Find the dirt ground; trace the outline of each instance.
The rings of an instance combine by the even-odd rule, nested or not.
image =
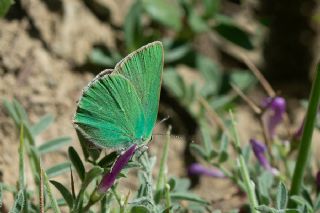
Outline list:
[[[14,19],[0,19],[0,97],[9,99],[16,98],[26,109],[30,117],[31,121],[35,121],[48,112],[56,118],[50,129],[36,139],[39,146],[43,141],[56,137],[67,135],[72,137],[72,146],[79,150],[79,146],[71,120],[76,107],[76,102],[84,86],[94,77],[92,73],[77,69],[86,63],[87,57],[94,45],[101,44],[112,47],[119,32],[114,32],[108,24],[103,22],[84,5],[83,1],[73,0],[58,0],[59,4],[55,5],[49,1],[33,0],[17,1],[17,12],[22,16]],[[13,123],[4,111],[2,104],[0,110],[0,173],[4,182],[15,185],[18,177],[18,138]],[[237,190],[228,180],[217,180],[202,176],[200,184],[194,190],[203,197],[213,201],[226,198]],[[179,176],[187,176],[182,159],[185,142],[172,140],[169,156],[169,174]],[[261,132],[254,126],[253,117],[248,108],[240,107],[237,114],[239,121],[239,126],[242,140],[246,142],[250,137]],[[113,1],[99,0],[99,3],[111,9],[111,20],[114,25],[120,25],[126,13],[130,0]],[[45,168],[57,163],[62,162],[67,158],[66,147],[57,154],[48,155],[42,159]],[[242,200],[236,199],[232,202],[220,202],[214,205],[224,208],[231,208],[239,205]],[[151,147],[151,152],[160,156],[162,144],[155,142]],[[134,184],[130,181],[124,180],[124,187],[134,188]],[[32,184],[31,174],[27,175],[28,183]],[[63,183],[68,184],[68,178],[60,178]],[[301,112],[297,121],[303,117]],[[249,136],[247,131],[241,131],[251,129]]]

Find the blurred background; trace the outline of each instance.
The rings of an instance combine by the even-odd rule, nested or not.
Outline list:
[[[173,125],[173,134],[178,135],[171,144],[169,174],[186,177],[186,167],[196,160],[190,152],[187,145],[192,141],[200,141],[199,131],[204,115],[204,107],[214,109],[222,117],[231,108],[236,111],[242,140],[247,143],[249,137],[259,133],[253,114],[232,89],[230,83],[235,85],[258,102],[267,95],[247,66],[253,64],[259,68],[274,88],[276,92],[287,99],[290,120],[293,124],[301,122],[302,114],[299,99],[307,99],[314,70],[318,61],[320,12],[318,8],[318,1],[312,0],[175,0],[14,0],[6,9],[0,10],[0,98],[17,99],[26,109],[32,122],[48,112],[56,118],[53,126],[44,134],[38,137],[38,143],[59,135],[72,136],[73,146],[79,146],[71,120],[76,107],[76,102],[84,86],[97,74],[105,68],[113,68],[116,63],[132,51],[154,40],[162,40],[165,50],[165,61],[159,115],[159,119],[169,116],[169,120],[156,128],[155,133],[165,133],[165,126],[169,124]],[[13,123],[0,106],[0,180],[14,184],[18,171],[17,135]],[[197,192],[208,199],[219,201],[217,205],[222,205],[235,190],[228,181],[203,177],[194,179],[193,183]],[[66,152],[63,150],[57,154],[43,158],[44,165],[60,161],[66,158]],[[155,154],[163,144],[154,142],[150,146]],[[226,193],[213,194],[211,192],[225,190]],[[7,6],[5,2],[12,2],[0,0],[3,8]],[[240,201],[236,200],[232,205],[237,206]],[[213,131],[218,126],[212,125]]]

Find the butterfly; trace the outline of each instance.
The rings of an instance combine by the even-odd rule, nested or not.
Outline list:
[[[91,142],[101,148],[121,149],[126,148],[135,144],[139,146],[147,143],[151,140],[152,132],[156,122],[158,110],[162,76],[164,56],[162,42],[156,41],[144,46],[128,55],[117,64],[114,69],[108,69],[103,71],[99,74],[85,87],[79,100],[73,120],[75,128],[86,138]]]

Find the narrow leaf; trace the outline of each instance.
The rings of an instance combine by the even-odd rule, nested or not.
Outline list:
[[[20,120],[14,108],[13,104],[12,104],[6,99],[4,99],[3,102],[3,104],[7,111],[9,115],[14,121],[14,122],[17,127],[19,126]]]
[[[112,152],[101,159],[98,163],[99,166],[103,168],[106,168],[112,165],[114,162],[118,155],[116,151],[115,151],[113,152]]]
[[[54,119],[55,118],[51,115],[50,114],[46,115],[40,118],[40,120],[35,124],[31,127],[31,130],[32,134],[36,136],[43,132],[53,123]]]
[[[104,170],[101,168],[97,166],[96,166],[92,168],[89,172],[85,174],[85,176],[82,186],[83,189],[85,189],[91,182],[92,181],[97,177],[102,174]]]
[[[251,41],[249,34],[239,27],[234,23],[230,20],[226,21],[222,19],[221,19],[219,24],[214,27],[214,30],[224,38],[237,45],[243,48],[248,50],[252,50],[254,47]]]
[[[225,162],[228,158],[228,150],[227,150],[228,148],[229,140],[226,134],[223,134],[221,139],[221,143],[219,153],[219,162],[221,163]]]
[[[5,15],[9,9],[12,4],[13,4],[13,0],[1,0],[0,3],[0,17],[6,16]]]
[[[24,195],[24,191],[25,190],[21,189],[16,196],[15,199],[13,206],[10,211],[10,213],[20,213],[22,210],[24,206],[24,202],[25,198]]]
[[[285,186],[282,182],[280,182],[278,188],[276,200],[277,200],[277,208],[280,209],[285,209],[287,204],[288,198],[288,192]]]
[[[85,174],[85,177],[82,183],[82,185],[79,193],[75,201],[75,203],[74,208],[76,212],[79,212],[81,210],[82,206],[83,199],[84,193],[89,184],[96,178],[102,174],[103,173],[103,169],[97,166],[94,166],[89,172]]]
[[[47,176],[50,178],[55,177],[65,172],[68,172],[70,168],[70,162],[63,162],[65,163],[61,163],[49,168],[49,169],[46,170]]]
[[[155,20],[159,22],[164,25],[174,29],[174,30],[178,31],[181,29],[182,17],[183,14],[179,4],[175,1],[163,0],[142,0],[144,8],[151,17]]]
[[[70,143],[71,142],[71,138],[69,137],[60,137],[46,142],[38,147],[38,150],[40,154],[44,154],[50,152],[55,151],[65,145]]]
[[[185,200],[194,202],[202,204],[208,205],[209,203],[198,196],[194,194],[186,192],[184,193],[171,193],[170,196],[172,200]]]
[[[41,168],[41,172],[43,172],[44,183],[45,187],[48,197],[49,203],[50,203],[54,213],[60,213],[60,211],[57,201],[54,197],[50,187],[49,180],[47,175]]]
[[[17,114],[21,121],[23,121],[27,124],[29,124],[28,118],[27,114],[25,110],[21,105],[16,99],[13,99],[13,104]]]
[[[52,180],[50,182],[57,188],[70,208],[72,208],[73,204],[73,197],[72,195],[66,187],[60,183],[56,181]]]
[[[75,149],[73,147],[69,147],[68,151],[69,157],[79,176],[82,181],[84,181],[85,175],[85,169],[82,161]]]

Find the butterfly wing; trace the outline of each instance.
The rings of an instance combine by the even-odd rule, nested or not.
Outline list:
[[[115,73],[109,74],[111,72],[105,71],[93,80],[84,90],[82,96],[79,101],[77,109],[74,118],[74,123],[77,129],[87,138],[95,144],[101,147],[118,149],[131,145],[133,141],[139,139],[143,136],[144,124],[144,115],[142,105],[135,88],[130,81],[123,76]]]
[[[146,139],[151,137],[152,131],[156,122],[159,104],[159,100],[161,84],[161,79],[163,67],[163,47],[161,42],[157,41],[145,46],[137,50],[125,58],[117,64],[115,68],[115,72],[121,74],[131,82],[135,88],[141,101],[143,109],[145,119],[145,123],[144,128],[145,133],[144,135]]]

